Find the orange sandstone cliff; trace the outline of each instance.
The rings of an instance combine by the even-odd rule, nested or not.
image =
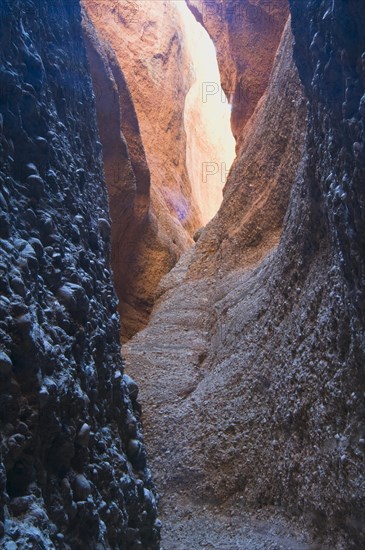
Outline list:
[[[98,121],[103,149],[105,172],[109,191],[112,223],[112,262],[122,321],[122,337],[126,340],[145,324],[154,301],[155,291],[160,280],[174,265],[183,251],[191,245],[194,232],[210,220],[220,205],[225,178],[234,156],[234,141],[229,126],[228,104],[222,104],[220,95],[208,103],[202,101],[201,86],[207,81],[218,82],[219,76],[214,48],[204,30],[194,19],[185,3],[164,1],[159,2],[149,1],[115,4],[109,1],[85,2],[85,33],[98,110]],[[225,136],[212,132],[212,121],[217,117],[224,124]],[[207,72],[204,54],[208,51],[215,64],[212,72]],[[205,40],[205,48],[199,53],[199,47]]]

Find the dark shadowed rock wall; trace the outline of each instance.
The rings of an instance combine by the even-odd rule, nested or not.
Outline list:
[[[340,263],[342,274],[351,298],[354,319],[364,320],[365,304],[364,298],[365,252],[365,214],[364,210],[365,156],[364,142],[365,126],[365,4],[360,0],[326,2],[322,1],[306,2],[303,16],[303,2],[291,0],[295,40],[294,55],[309,102],[309,118],[308,157],[306,167],[306,179],[316,190],[317,206],[322,215],[321,227]]]
[[[290,0],[295,41],[294,55],[308,100],[309,114],[306,164],[303,181],[309,217],[296,216],[301,221],[297,230],[302,236],[304,266],[315,265],[313,257],[322,258],[323,281],[317,301],[328,305],[321,315],[316,317],[316,340],[313,344],[327,360],[315,363],[316,391],[323,399],[322,442],[319,447],[328,465],[328,473],[321,483],[323,498],[321,522],[325,523],[328,517],[350,534],[349,547],[361,548],[365,543],[365,482],[363,465],[365,448],[365,419],[364,415],[365,379],[364,363],[365,339],[364,327],[365,323],[364,277],[365,273],[365,93],[365,4],[360,0],[309,1]]]
[[[158,548],[155,495],[146,459],[138,417],[137,390],[131,380],[124,376],[119,347],[119,321],[110,268],[110,226],[107,195],[103,177],[101,149],[97,132],[95,106],[85,51],[81,36],[81,18],[79,2],[2,0],[0,7],[0,281],[0,420],[1,424],[0,509],[0,536],[6,549],[6,541],[15,541],[19,548]]]

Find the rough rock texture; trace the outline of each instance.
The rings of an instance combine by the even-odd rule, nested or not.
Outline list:
[[[202,59],[199,66],[193,58],[197,50],[191,40],[195,26],[199,27],[183,2],[145,0],[115,3],[105,0],[92,1],[84,0],[84,6],[98,34],[86,23],[89,53],[97,99],[98,121],[101,131],[107,180],[110,191],[111,216],[113,221],[112,262],[120,304],[123,339],[128,339],[146,324],[152,306],[159,281],[173,267],[183,251],[191,245],[194,232],[212,218],[221,203],[223,180],[220,166],[225,162],[227,172],[233,159],[234,142],[232,136],[227,140],[216,132],[211,131],[212,123],[222,107],[219,93],[217,108],[212,101],[203,104],[201,96],[200,70],[210,63]],[[133,164],[137,140],[139,162],[143,157],[143,172],[126,178],[126,143]],[[202,168],[203,162],[212,163],[219,168],[214,175],[203,179]],[[125,122],[135,110],[138,121],[126,127]],[[117,134],[121,128],[126,141],[118,152],[116,144],[122,139]],[[217,67],[214,76],[204,76],[208,82],[219,78]],[[142,207],[134,211],[134,197],[138,197]],[[144,146],[150,177],[145,173]],[[226,112],[226,130],[229,131],[229,116]],[[186,15],[193,21],[185,23]],[[202,44],[201,59],[205,52]]]
[[[334,523],[348,534],[350,547],[361,547],[365,545],[365,480],[363,467],[365,450],[364,393],[365,387],[364,364],[365,338],[364,291],[365,253],[365,4],[359,0],[351,0],[347,3],[335,1],[306,2],[303,18],[303,2],[290,1],[295,39],[295,58],[309,102],[307,156],[303,182],[307,192],[307,214],[304,218],[299,208],[300,227],[304,248],[301,255],[318,274],[317,288],[321,295],[321,307],[316,316],[313,333],[321,340],[317,350],[308,349],[308,362],[317,360],[315,375],[322,386],[313,404],[319,412],[323,400],[322,409],[317,426],[317,442],[322,442],[315,457],[316,466],[322,458],[328,473],[326,481],[323,477],[318,488],[313,482],[310,488],[310,497],[314,503],[319,495],[318,512],[330,526]]]
[[[252,138],[246,140],[228,180],[221,210],[204,231],[196,244],[161,284],[161,297],[147,328],[127,346],[129,368],[143,380],[146,430],[158,483],[164,494],[163,509],[179,505],[185,498],[207,504],[218,503],[234,494],[242,498],[245,509],[273,508],[298,516],[309,526],[320,548],[361,548],[365,545],[364,516],[365,483],[363,466],[365,447],[364,416],[364,165],[364,130],[365,6],[359,1],[340,2],[291,0],[295,40],[295,57],[308,99],[308,134],[303,152],[303,107],[290,60],[291,45],[286,30],[264,105],[259,105],[248,127]],[[273,119],[277,125],[274,139],[269,137]],[[287,203],[288,207],[281,236],[280,226]],[[163,443],[159,435],[165,431],[170,435]],[[274,166],[264,164],[271,158]]]
[[[186,0],[188,5],[196,17],[207,30],[216,45],[218,62],[220,69],[222,86],[232,105],[232,128],[234,136],[239,144],[243,134],[242,130],[254,111],[257,103],[266,89],[273,61],[288,14],[288,0]]]
[[[304,152],[305,128],[305,104],[298,76],[292,58],[292,35],[287,24],[272,73],[269,88],[256,110],[241,156],[234,165],[228,180],[221,209],[202,233],[194,248],[184,255],[174,269],[163,279],[159,289],[160,299],[152,314],[148,327],[131,340],[124,349],[131,372],[141,380],[144,421],[155,476],[163,497],[161,503],[167,537],[174,537],[174,529],[184,531],[177,548],[191,547],[193,540],[187,531],[194,504],[189,506],[189,500],[204,502],[204,506],[219,505],[222,524],[226,522],[224,514],[230,515],[230,508],[221,503],[232,495],[243,498],[233,507],[237,519],[224,548],[236,548],[242,534],[238,528],[240,522],[250,531],[246,505],[256,506],[257,502],[274,505],[281,499],[279,487],[265,477],[260,488],[259,476],[267,476],[257,458],[269,444],[256,441],[259,431],[254,419],[264,417],[263,411],[251,412],[245,409],[249,397],[260,409],[266,387],[253,367],[251,378],[244,378],[250,370],[246,356],[250,350],[243,338],[257,342],[260,334],[253,336],[247,328],[257,323],[256,315],[262,315],[268,305],[257,300],[263,292],[262,286],[270,271],[262,265],[248,283],[248,266],[253,267],[278,245],[291,188]],[[269,536],[261,541],[254,533],[251,548],[268,548]],[[175,507],[187,510],[185,519],[179,520],[173,517]],[[281,541],[285,548],[301,547],[299,540],[290,541]],[[260,378],[256,390],[251,393],[256,375]],[[268,431],[270,414],[265,411]],[[268,453],[267,459],[271,467],[272,454]],[[265,483],[271,497],[265,496]],[[240,548],[250,547],[243,540]],[[186,497],[173,496],[181,491]],[[168,432],[168,440],[160,437]],[[268,435],[262,431],[263,440]],[[266,426],[263,418],[261,429]],[[215,542],[222,545],[222,538]]]
[[[92,89],[82,37],[79,2],[2,0],[0,8],[0,254],[1,286],[0,309],[0,406],[1,440],[0,492],[1,496],[0,525],[3,548],[158,548],[159,530],[154,493],[140,429],[136,386],[123,372],[119,343],[119,321],[109,262],[110,250],[110,224]]]

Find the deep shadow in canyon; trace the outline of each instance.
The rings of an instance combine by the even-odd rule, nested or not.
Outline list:
[[[219,212],[201,231],[202,219],[187,166],[184,104],[192,82],[182,22],[173,2],[84,2],[3,0],[0,6],[0,253],[0,419],[1,423],[0,528],[1,548],[96,548],[145,549],[363,548],[365,544],[364,304],[365,58],[365,6],[362,0],[227,0],[208,2],[188,0],[187,5],[215,42],[223,89],[232,104],[232,122],[237,155],[227,179]],[[121,304],[126,371],[138,381],[143,412],[143,436],[137,384],[125,373],[120,353],[120,324],[116,292]],[[159,508],[164,526],[161,546],[156,493],[150,471],[161,497]]]

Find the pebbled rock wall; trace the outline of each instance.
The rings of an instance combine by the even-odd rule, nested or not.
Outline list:
[[[82,34],[79,1],[3,0],[0,6],[0,319],[0,537],[4,548],[140,548],[158,549],[159,545],[159,523],[156,517],[156,497],[147,464],[139,420],[138,389],[133,381],[123,374],[119,342],[119,320],[110,267],[110,223],[91,81]]]
[[[302,258],[310,259],[313,267],[315,257],[322,256],[323,278],[320,292],[322,305],[326,304],[325,314],[316,316],[314,328],[320,340],[317,345],[321,355],[326,357],[315,369],[322,406],[325,412],[318,435],[322,432],[323,442],[318,444],[328,472],[319,485],[323,501],[318,504],[324,526],[327,521],[343,529],[349,536],[348,547],[362,547],[365,543],[365,480],[363,466],[365,447],[365,377],[364,373],[365,331],[364,287],[365,261],[365,92],[365,4],[360,0],[303,2],[291,0],[292,26],[295,39],[294,56],[308,100],[308,132],[306,162],[302,185],[306,189],[309,218],[298,217],[301,221],[299,230],[303,236]]]

